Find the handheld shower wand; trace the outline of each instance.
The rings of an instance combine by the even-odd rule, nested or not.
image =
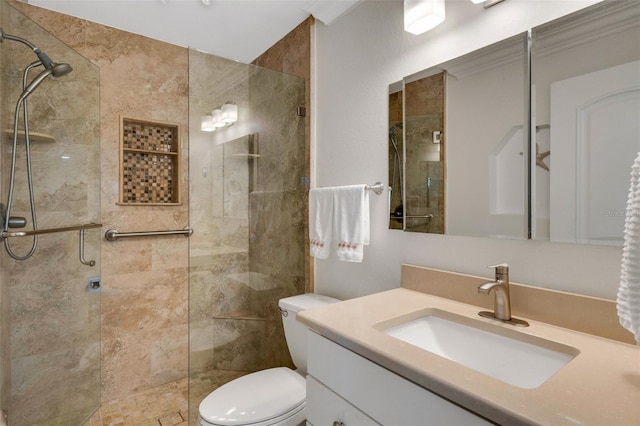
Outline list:
[[[65,63],[55,63],[43,52],[30,42],[20,37],[7,34],[0,28],[0,42],[6,39],[19,42],[31,48],[39,59],[27,66],[23,73],[22,93],[16,104],[14,120],[12,156],[10,182],[6,209],[4,213],[3,228],[4,233],[12,226],[22,227],[26,225],[24,218],[15,218],[11,216],[16,168],[16,157],[19,129],[19,121],[20,111],[23,110],[25,147],[26,153],[28,189],[33,231],[37,230],[35,205],[32,174],[27,98],[48,76],[59,77],[72,71],[72,67]],[[32,256],[37,246],[37,235],[34,234],[31,249],[24,255],[18,255],[14,253],[10,246],[8,238],[4,238],[4,244],[8,254],[15,260],[25,260]],[[27,84],[27,75],[31,69],[42,65],[45,69],[36,76],[31,82]]]

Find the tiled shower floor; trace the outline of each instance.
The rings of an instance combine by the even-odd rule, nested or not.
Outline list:
[[[162,426],[187,425],[186,421],[188,409],[188,381],[185,379],[155,387],[133,395],[103,403],[98,411],[86,422],[84,426]]]
[[[191,381],[192,412],[189,414],[188,399],[188,379],[184,379],[148,389],[133,395],[103,403],[97,412],[86,422],[85,426],[178,426],[197,425],[197,408],[200,401],[214,389],[229,381],[246,374],[245,372],[213,370],[198,376]]]

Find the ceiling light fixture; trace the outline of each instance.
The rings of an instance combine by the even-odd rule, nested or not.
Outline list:
[[[404,27],[405,31],[418,35],[430,30],[434,28],[445,20],[445,0],[404,0]]]

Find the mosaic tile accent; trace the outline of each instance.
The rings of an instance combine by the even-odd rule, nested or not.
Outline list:
[[[177,127],[171,125],[153,124],[130,120],[125,118],[123,121],[123,147],[126,149],[133,149],[150,151],[169,152],[177,152]]]
[[[122,117],[122,157],[121,164],[122,168],[121,203],[169,204],[179,202],[179,181],[178,170],[179,156],[178,125],[158,123],[129,119]]]
[[[174,169],[174,161],[171,156],[159,154],[152,154],[136,152],[125,152],[123,154],[123,175],[122,202],[127,203],[171,203],[174,199],[173,183]]]

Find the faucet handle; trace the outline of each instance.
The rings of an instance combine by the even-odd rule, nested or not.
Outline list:
[[[506,263],[501,263],[499,264],[498,264],[487,266],[488,269],[495,269],[496,278],[506,276],[508,277],[509,269],[509,265]]]

